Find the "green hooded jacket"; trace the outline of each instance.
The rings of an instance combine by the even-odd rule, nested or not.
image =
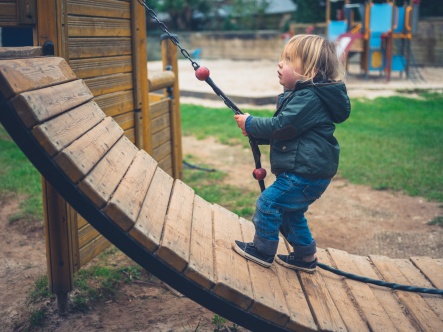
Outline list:
[[[332,178],[336,173],[338,168],[340,147],[334,135],[335,123],[340,123],[349,118],[351,107],[344,82],[313,83],[302,83],[298,82],[294,90],[286,91],[279,96],[279,101],[276,112],[272,118],[248,117],[246,124],[246,130],[248,134],[258,139],[259,144],[270,144],[270,152],[271,172],[277,175],[283,172],[292,172],[308,178]]]

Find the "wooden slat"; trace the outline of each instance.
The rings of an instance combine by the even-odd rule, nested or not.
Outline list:
[[[443,289],[443,267],[437,264],[436,265],[434,260],[428,257],[411,257],[410,259],[417,268],[420,269],[423,274],[430,280],[434,287],[441,289]]]
[[[214,236],[214,250],[215,262],[214,267],[216,284],[213,290],[216,294],[230,302],[246,310],[252,302],[253,297],[253,293],[246,259],[237,254],[232,248],[232,243],[236,240],[242,240],[242,235],[238,216],[224,208],[218,205],[214,205],[214,216],[213,220]]]
[[[56,57],[44,57],[37,58],[10,60],[0,60],[0,92],[8,99],[12,98],[13,96],[26,91],[44,88],[49,86],[71,81],[76,79],[74,74],[64,59]]]
[[[68,13],[74,15],[78,15],[99,16],[103,17],[124,18],[130,18],[130,3],[125,1],[109,0],[67,0],[68,9]]]
[[[72,69],[78,78],[89,78],[99,76],[103,76],[112,74],[128,72],[132,72],[132,67],[131,56],[116,56],[112,57],[106,57],[94,58],[80,59],[70,60],[69,63]]]
[[[96,103],[91,101],[59,116],[49,121],[43,123],[34,127],[32,132],[35,137],[50,156],[53,156],[86,132],[95,126],[105,118],[105,114],[101,111]]]
[[[378,331],[382,330],[391,331],[397,331],[395,326],[386,312],[380,304],[368,284],[349,279],[345,279],[344,282],[350,290],[352,295],[356,301],[367,321],[370,327],[374,331]],[[346,252],[334,249],[328,249],[328,251],[337,268],[344,271],[355,274],[360,274],[360,271]]]
[[[419,328],[413,325],[407,312],[405,312],[404,307],[400,305],[398,299],[391,290],[392,289],[370,285],[369,285],[383,309],[387,312],[389,312],[389,317],[399,331],[417,331]],[[360,272],[360,274],[366,277],[378,280],[382,279],[375,271],[368,258],[363,256],[351,255],[352,260]]]
[[[395,263],[395,264],[401,271],[408,281],[408,285],[413,285],[417,287],[432,288],[432,284],[424,277],[420,270],[415,267],[409,260],[405,259],[396,259],[392,261]],[[440,319],[443,327],[443,298],[441,295],[431,294],[420,294],[421,296],[427,304],[434,312]]]
[[[169,113],[169,99],[164,99],[163,96],[158,96],[159,100],[151,103],[150,106],[150,113],[151,119],[153,119],[162,115]],[[154,98],[154,94],[150,94],[150,97]]]
[[[101,235],[100,235],[86,245],[80,249],[80,266],[84,266],[86,264],[90,261],[110,245],[110,243],[106,238]]]
[[[162,160],[166,158],[170,158],[171,154],[171,143],[172,142],[168,141],[163,144],[159,146],[154,149],[153,150],[151,154],[154,159],[157,160]]]
[[[168,113],[166,113],[151,120],[151,131],[153,134],[158,132],[166,128],[169,128],[170,130],[170,117]]]
[[[132,53],[131,39],[127,37],[115,37],[101,38],[94,37],[90,38],[70,38],[69,43],[69,53],[70,59],[97,57],[104,57],[124,55],[128,55]]]
[[[184,273],[187,277],[206,289],[211,289],[214,284],[214,273],[212,227],[212,205],[207,202],[195,194],[193,210],[192,225],[190,247],[190,256],[188,266]]]
[[[150,106],[155,103],[159,102],[159,101],[167,99],[163,94],[155,93],[149,93],[149,100]]]
[[[172,189],[173,179],[160,168],[157,167],[147,193],[137,220],[135,226],[131,229],[129,233],[135,240],[146,248],[151,252],[153,252],[159,247],[168,204]]]
[[[128,112],[134,110],[133,93],[129,90],[125,91],[121,91],[113,93],[102,95],[95,97],[95,100],[100,107],[107,116],[114,116]]]
[[[443,331],[443,323],[426,303],[418,293],[414,293],[402,291],[397,291],[396,293],[402,304],[406,307],[410,314],[424,331]],[[404,284],[409,284],[406,278],[397,267],[389,258],[382,256],[370,256],[371,260],[385,280],[389,282]]]
[[[131,143],[135,144],[135,132],[134,128],[129,128],[131,129],[128,129],[124,131],[124,135],[131,141]]]
[[[127,113],[121,114],[114,117],[114,119],[119,125],[123,130],[126,130],[134,128],[134,112],[129,112]]]
[[[250,275],[252,284],[252,288],[254,296],[254,300],[249,310],[252,314],[259,316],[280,326],[285,326],[289,319],[289,311],[286,304],[284,293],[279,281],[277,269],[277,263],[273,263],[274,266],[270,268],[263,267],[253,262],[248,261]],[[243,235],[244,242],[251,242],[254,237],[255,231],[254,225],[251,222],[241,218],[240,223]],[[296,279],[295,274],[293,279]]]
[[[121,137],[116,143],[104,156],[93,169],[79,184],[79,188],[98,208],[102,208],[106,204],[120,182],[133,160],[138,150],[126,137]]]
[[[115,92],[127,90],[131,90],[133,87],[133,80],[132,73],[119,73],[105,76],[101,76],[87,79],[85,79],[85,82],[93,94],[94,96],[98,96]]]
[[[360,315],[358,309],[354,304],[355,300],[348,295],[348,290],[342,277],[324,270],[319,270],[325,282],[329,292],[343,320],[347,327],[348,331],[370,331],[365,321]],[[319,261],[332,267],[332,261],[325,250],[321,249],[318,249],[317,254]]]
[[[149,186],[157,166],[155,160],[144,151],[140,149],[137,154],[127,173],[125,175],[111,199],[103,210],[105,214],[124,230],[127,231],[134,225],[138,217],[141,207],[146,195]]]
[[[87,224],[78,230],[79,248],[83,247],[100,235],[100,233],[96,230],[89,224]]]
[[[3,25],[16,25],[18,24],[18,20],[17,5],[16,1],[11,1],[4,3],[0,3],[0,24]]]
[[[169,204],[165,222],[161,244],[156,253],[161,259],[181,273],[186,267],[189,260],[190,241],[194,194],[194,190],[189,187],[180,180],[175,180],[172,195]]]
[[[163,169],[166,173],[172,176],[172,158],[173,157],[169,156],[168,157],[161,160],[157,160],[158,164],[159,167]]]
[[[27,92],[21,94],[12,99],[12,103],[25,125],[29,128],[35,125],[62,113],[70,109],[85,103],[93,98],[93,96],[84,82],[80,80],[70,82],[41,89]]]
[[[289,320],[286,326],[287,329],[293,331],[317,331],[317,326],[313,317],[296,272],[292,270],[275,263],[275,267],[277,271],[280,284],[287,304],[289,315]],[[282,238],[280,238],[277,254],[281,254],[288,255],[288,250]]]
[[[164,129],[152,135],[152,148],[154,149],[158,147],[168,141],[171,140],[171,135],[170,128],[164,128]]]
[[[54,159],[54,160],[70,179],[74,183],[76,183],[84,177],[92,169],[115,142],[123,135],[123,131],[112,118],[106,118],[96,126],[70,145],[61,151]]]
[[[24,46],[22,47],[0,47],[0,58],[2,59],[11,58],[9,59],[26,58],[43,56],[43,48],[40,46]],[[1,3],[0,6],[1,8]]]
[[[131,36],[131,31],[130,20],[126,19],[119,19],[99,17],[73,16],[69,15],[67,20],[70,37],[83,37],[87,36],[92,37],[113,37],[118,36],[127,37]]]
[[[315,320],[320,330],[333,331],[346,330],[346,326],[343,321],[327,289],[326,284],[321,274],[322,273],[315,273],[297,272],[299,279]],[[291,247],[287,249],[291,252]]]

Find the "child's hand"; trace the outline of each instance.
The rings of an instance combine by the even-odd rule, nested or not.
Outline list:
[[[248,135],[245,128],[246,119],[251,115],[247,113],[243,114],[240,114],[234,115],[234,118],[237,123],[239,128],[242,130],[242,134],[245,136],[249,136]]]

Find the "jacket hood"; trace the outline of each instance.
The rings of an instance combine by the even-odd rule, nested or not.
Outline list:
[[[320,83],[310,84],[300,88],[307,88],[313,91],[319,98],[328,111],[330,115],[332,120],[336,123],[341,123],[349,117],[351,109],[350,101],[347,92],[345,84],[342,82],[329,82],[325,83]],[[296,88],[297,91],[297,85]]]

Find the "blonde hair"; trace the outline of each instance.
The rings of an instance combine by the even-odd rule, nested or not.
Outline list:
[[[298,73],[304,76],[304,82],[309,81],[313,82],[314,78],[318,75],[323,80],[331,80],[335,81],[344,79],[345,75],[344,65],[339,61],[334,44],[322,37],[317,35],[306,34],[294,35],[289,41],[288,41],[283,50],[281,56],[281,61],[290,61],[295,67],[295,62],[297,58],[300,58],[303,68],[303,73]]]

